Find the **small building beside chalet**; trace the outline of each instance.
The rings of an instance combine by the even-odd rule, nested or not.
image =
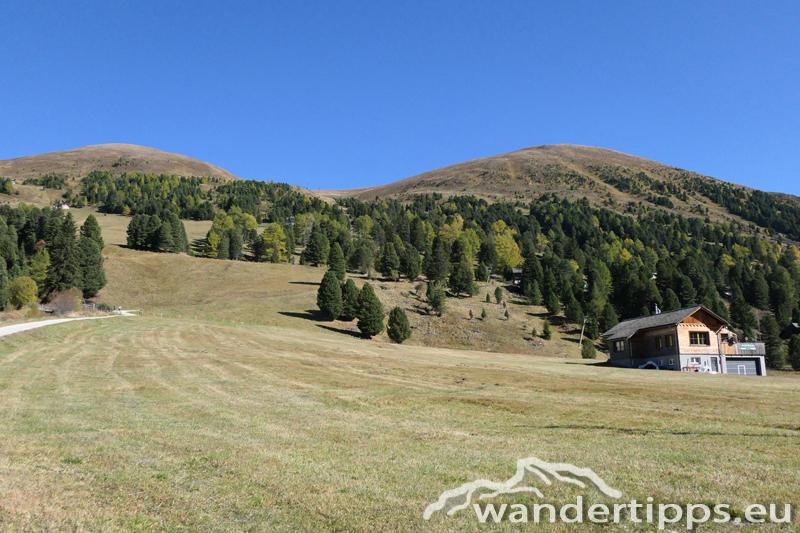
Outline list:
[[[742,342],[725,320],[700,304],[676,310],[623,321],[603,334],[609,349],[609,360],[612,364],[634,368],[649,366],[661,369],[765,376],[766,372],[764,342]]]

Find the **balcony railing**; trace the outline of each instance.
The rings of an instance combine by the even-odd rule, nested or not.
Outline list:
[[[723,355],[765,355],[765,344],[761,342],[730,343],[724,342],[721,345]]]

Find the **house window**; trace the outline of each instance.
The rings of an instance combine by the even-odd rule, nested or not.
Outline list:
[[[690,360],[690,364],[695,365],[700,365],[701,360],[700,357],[691,357]]]
[[[694,346],[706,346],[710,345],[708,332],[690,332],[690,344]]]
[[[661,349],[663,345],[663,340],[661,336],[657,336],[656,338],[655,336],[655,345],[656,349]]]
[[[674,345],[674,338],[671,334],[665,336],[666,340],[666,344],[667,348],[672,348]]]
[[[625,344],[623,340],[617,340],[619,341],[614,341],[613,347],[615,352],[623,352]]]
[[[669,359],[669,364],[670,366],[674,366],[675,364],[675,360],[673,359]]]

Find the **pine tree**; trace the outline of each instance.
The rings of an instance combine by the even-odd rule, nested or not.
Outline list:
[[[358,299],[360,292],[352,279],[348,278],[342,289],[343,309],[341,315],[341,320],[350,321],[356,318],[358,313]]]
[[[324,275],[317,294],[317,305],[327,319],[334,320],[342,314],[343,306],[342,291],[336,273],[329,269]]]
[[[475,279],[482,282],[486,281],[488,277],[488,271],[483,263],[479,263],[479,264],[475,271]]]
[[[236,261],[241,260],[244,245],[243,243],[242,232],[238,227],[227,231],[229,243],[229,251],[228,256],[230,260],[234,260]]]
[[[158,242],[157,249],[164,252],[172,252],[172,250],[174,245],[173,240],[173,234],[171,225],[168,221],[164,221],[159,228],[158,233]]]
[[[498,286],[495,290],[494,293],[495,299],[498,304],[502,302],[503,298],[503,292],[502,288]]]
[[[427,285],[426,300],[431,310],[439,316],[442,316],[446,310],[446,295],[444,290],[440,283],[435,281],[429,281]]]
[[[571,297],[567,304],[565,308],[565,318],[570,322],[574,324],[582,324],[584,317],[583,310],[580,305],[576,298],[570,293]]]
[[[533,281],[532,284],[530,294],[530,301],[531,305],[537,306],[541,305],[542,301],[542,295],[539,286],[538,281]]]
[[[473,273],[471,265],[465,260],[463,260],[457,264],[450,275],[448,285],[452,292],[457,296],[463,293],[468,295],[472,292],[473,278]]]
[[[559,300],[554,291],[548,291],[544,303],[547,310],[551,315],[555,315],[561,311],[561,305]]]
[[[399,344],[411,337],[411,330],[407,315],[404,310],[399,307],[394,307],[390,313],[387,329],[387,333],[392,341]]]
[[[399,275],[400,260],[395,250],[394,244],[388,241],[384,246],[381,255],[379,269],[382,275],[386,278],[392,280],[398,279]]]
[[[306,262],[313,266],[318,266],[327,263],[330,250],[330,245],[326,235],[319,231],[316,231],[311,234],[307,248],[302,252]]]
[[[151,250],[157,250],[158,248],[159,230],[161,225],[161,221],[157,214],[149,217],[145,216],[146,220],[145,225],[146,247]]]
[[[481,313],[481,318],[484,322],[485,321],[487,317],[487,313],[485,309],[486,308],[482,308]]]
[[[8,304],[10,298],[9,289],[9,280],[5,261],[0,258],[0,311]]]
[[[364,337],[370,338],[380,333],[384,330],[384,311],[381,303],[370,284],[366,283],[362,288],[358,300],[358,327]]]
[[[427,254],[423,263],[423,272],[429,281],[435,281],[444,282],[447,278],[449,274],[451,266],[445,243],[438,235],[434,239],[431,251]]]
[[[90,214],[85,221],[80,230],[82,236],[88,237],[94,240],[97,244],[101,251],[104,247],[104,242],[101,233],[101,229],[96,219],[93,214]]]
[[[414,281],[419,277],[421,268],[420,255],[417,249],[410,244],[405,247],[405,252],[401,261],[401,268],[402,272],[410,281]]]
[[[485,302],[487,303],[491,303],[491,297],[489,293],[487,293],[485,298]]]
[[[766,314],[761,320],[760,329],[762,340],[765,344],[766,352],[766,363],[769,368],[780,369],[785,365],[785,356],[783,344],[779,336],[780,330],[778,323],[771,314]]]
[[[220,233],[218,251],[217,255],[217,259],[226,260],[230,258],[230,242],[227,231]]]
[[[599,320],[599,329],[603,332],[608,331],[619,323],[619,318],[611,303],[607,303],[604,308],[601,316]]]
[[[761,310],[768,310],[770,303],[770,296],[769,287],[764,277],[763,273],[759,271],[755,277],[753,285],[753,306]]]
[[[552,336],[552,333],[549,321],[545,319],[543,327],[542,338],[546,340],[551,340]]]
[[[334,242],[330,249],[328,264],[330,270],[334,271],[339,281],[343,283],[346,277],[345,261],[341,246],[338,242]]]
[[[681,308],[681,304],[679,299],[675,292],[670,288],[668,288],[665,293],[663,305],[663,311],[670,311],[675,310]]]
[[[474,314],[472,309],[470,309],[469,312],[469,319],[472,320],[474,319]]]
[[[95,240],[84,235],[80,238],[78,246],[80,261],[80,276],[81,282],[80,286],[84,298],[90,298],[94,296],[106,285],[107,281],[103,265],[103,257],[100,249]]]
[[[681,276],[679,284],[679,296],[682,306],[686,306],[695,305],[697,302],[697,293],[689,277],[685,276]]]
[[[794,335],[789,339],[788,346],[788,357],[789,361],[794,371],[800,371],[800,335]]]
[[[76,239],[76,228],[72,214],[68,213],[64,219],[58,232],[55,236],[50,251],[51,261],[45,285],[46,294],[64,291],[80,285],[80,267]]]

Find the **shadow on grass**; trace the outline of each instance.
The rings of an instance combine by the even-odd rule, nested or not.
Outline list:
[[[319,286],[320,284],[315,282],[295,281],[289,281],[288,283],[290,284],[307,285]]]
[[[190,245],[192,249],[196,254],[198,253],[202,253],[204,249],[206,241],[205,237],[200,239],[193,239]]]
[[[318,324],[317,327],[336,333],[347,335],[357,338],[362,338],[362,336],[359,332],[355,332],[350,330],[336,328],[334,327],[321,324]]]
[[[279,311],[278,314],[285,316],[304,319],[314,321],[324,321],[326,317],[325,317],[321,311],[317,310],[308,310],[304,312],[289,312]]]
[[[515,425],[514,428],[519,428],[537,430],[572,430],[595,431],[606,431],[619,434],[632,435],[649,435],[653,434],[683,436],[726,436],[749,437],[761,438],[765,437],[796,438],[796,435],[787,435],[763,433],[736,433],[693,431],[680,431],[665,429],[656,429],[652,430],[646,429],[622,428],[599,425],[589,425],[567,424],[565,425],[547,425],[543,426]]]

